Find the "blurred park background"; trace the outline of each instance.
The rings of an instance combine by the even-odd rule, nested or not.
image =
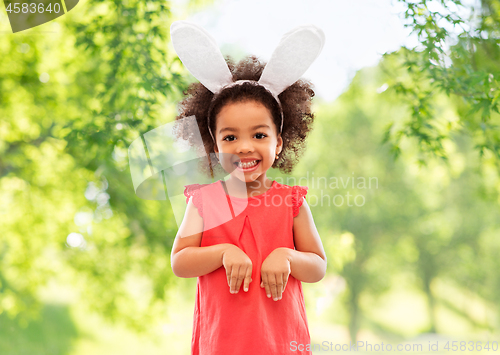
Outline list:
[[[142,201],[134,193],[126,152],[134,138],[174,119],[177,102],[193,78],[184,69],[169,44],[170,22],[208,11],[218,2],[189,1],[87,0],[62,18],[13,36],[1,7],[0,66],[0,355],[161,354],[189,354],[196,279],[175,278],[170,267],[170,253],[177,227],[168,201]],[[401,46],[383,54],[376,64],[358,69],[335,99],[315,98],[316,122],[300,164],[291,175],[269,174],[285,183],[310,186],[307,198],[330,261],[325,279],[316,284],[303,284],[312,343],[361,341],[401,343],[427,339],[452,339],[462,341],[500,341],[500,0],[482,0],[471,5],[455,1],[395,0],[401,20],[417,39],[414,47]],[[238,58],[248,54],[240,48],[227,48],[222,52]],[[322,12],[334,12],[340,2],[332,1]],[[276,39],[290,28],[277,28]]]

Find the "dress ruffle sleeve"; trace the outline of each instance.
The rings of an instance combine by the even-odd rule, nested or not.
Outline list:
[[[186,204],[188,204],[190,196],[191,197],[193,198],[193,203],[197,209],[200,216],[203,217],[203,209],[202,196],[201,189],[199,189],[205,185],[196,184],[192,184],[190,185],[186,185],[185,187],[184,194],[186,197]]]
[[[297,217],[298,216],[300,207],[301,207],[304,200],[304,197],[307,193],[308,187],[306,186],[299,186],[297,185],[292,187],[292,199],[293,213],[293,217]]]

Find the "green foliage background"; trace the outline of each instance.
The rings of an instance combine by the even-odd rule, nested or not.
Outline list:
[[[66,16],[43,27],[55,29],[52,35],[41,35],[36,27],[20,35],[0,36],[0,274],[0,354],[33,354],[124,353],[137,351],[188,353],[195,280],[179,280],[171,273],[169,255],[177,227],[168,202],[141,200],[135,196],[128,166],[127,148],[139,135],[173,119],[176,103],[190,78],[170,47],[168,29],[176,17],[168,2],[116,1],[84,1]],[[469,20],[453,14],[460,1],[437,1],[446,11],[435,12],[429,1],[399,1],[407,7],[408,25],[420,34],[420,46],[385,54],[378,66],[359,71],[346,91],[334,103],[315,101],[316,121],[305,155],[292,176],[273,175],[292,184],[294,178],[310,187],[307,198],[328,254],[329,272],[321,284],[304,286],[313,341],[325,339],[321,330],[340,325],[353,341],[366,331],[381,339],[401,341],[430,331],[487,340],[499,334],[500,294],[499,260],[500,212],[499,146],[500,2],[483,0],[480,14]],[[441,19],[448,10],[445,20],[466,29],[447,50],[443,44],[454,40]],[[84,248],[70,248],[65,239],[73,231],[85,236]],[[191,2],[176,14],[204,5],[199,2]],[[363,206],[354,205],[354,196],[363,196]],[[399,314],[390,313],[393,308],[406,310]],[[325,302],[318,315],[312,311]],[[329,179],[323,186],[319,176]]]

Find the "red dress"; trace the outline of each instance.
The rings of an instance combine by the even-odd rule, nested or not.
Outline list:
[[[301,282],[290,275],[281,300],[277,301],[267,297],[265,289],[260,287],[260,265],[275,248],[284,247],[294,249],[293,228],[293,218],[297,216],[308,187],[284,185],[274,181],[270,189],[263,194],[246,199],[227,195],[220,180],[211,184],[195,184],[185,186],[186,203],[192,196],[194,204],[203,218],[204,226],[201,243],[201,247],[224,243],[230,243],[236,245],[246,253],[252,261],[252,281],[247,292],[243,292],[243,284],[237,294],[231,294],[227,282],[224,266],[208,274],[198,277],[193,328],[192,355],[206,355],[311,354],[311,351],[298,351],[298,344],[310,344],[310,339]]]

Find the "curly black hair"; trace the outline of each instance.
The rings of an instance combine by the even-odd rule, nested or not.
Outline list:
[[[208,128],[208,120],[210,116],[210,129],[215,132],[216,121],[217,115],[225,104],[237,102],[255,101],[264,105],[271,112],[278,134],[281,123],[280,107],[270,92],[261,86],[250,83],[245,83],[224,89],[216,96],[200,83],[192,83],[184,93],[185,97],[179,104],[179,113],[176,120],[195,115],[203,146],[199,146],[199,142],[195,142],[192,130],[196,127],[177,127],[177,137],[181,137],[186,140],[200,152],[204,151],[210,157],[208,166],[202,168],[209,176],[214,177],[214,171],[221,171],[222,167],[213,154],[215,144]],[[277,168],[284,173],[290,173],[298,162],[304,150],[306,137],[311,130],[315,115],[311,111],[311,101],[315,94],[309,81],[299,80],[278,95],[283,113],[283,126],[281,134],[283,141],[282,150],[272,167]],[[231,72],[233,81],[242,80],[258,81],[265,67],[264,63],[254,56],[248,56],[236,64],[227,56],[226,61]]]

